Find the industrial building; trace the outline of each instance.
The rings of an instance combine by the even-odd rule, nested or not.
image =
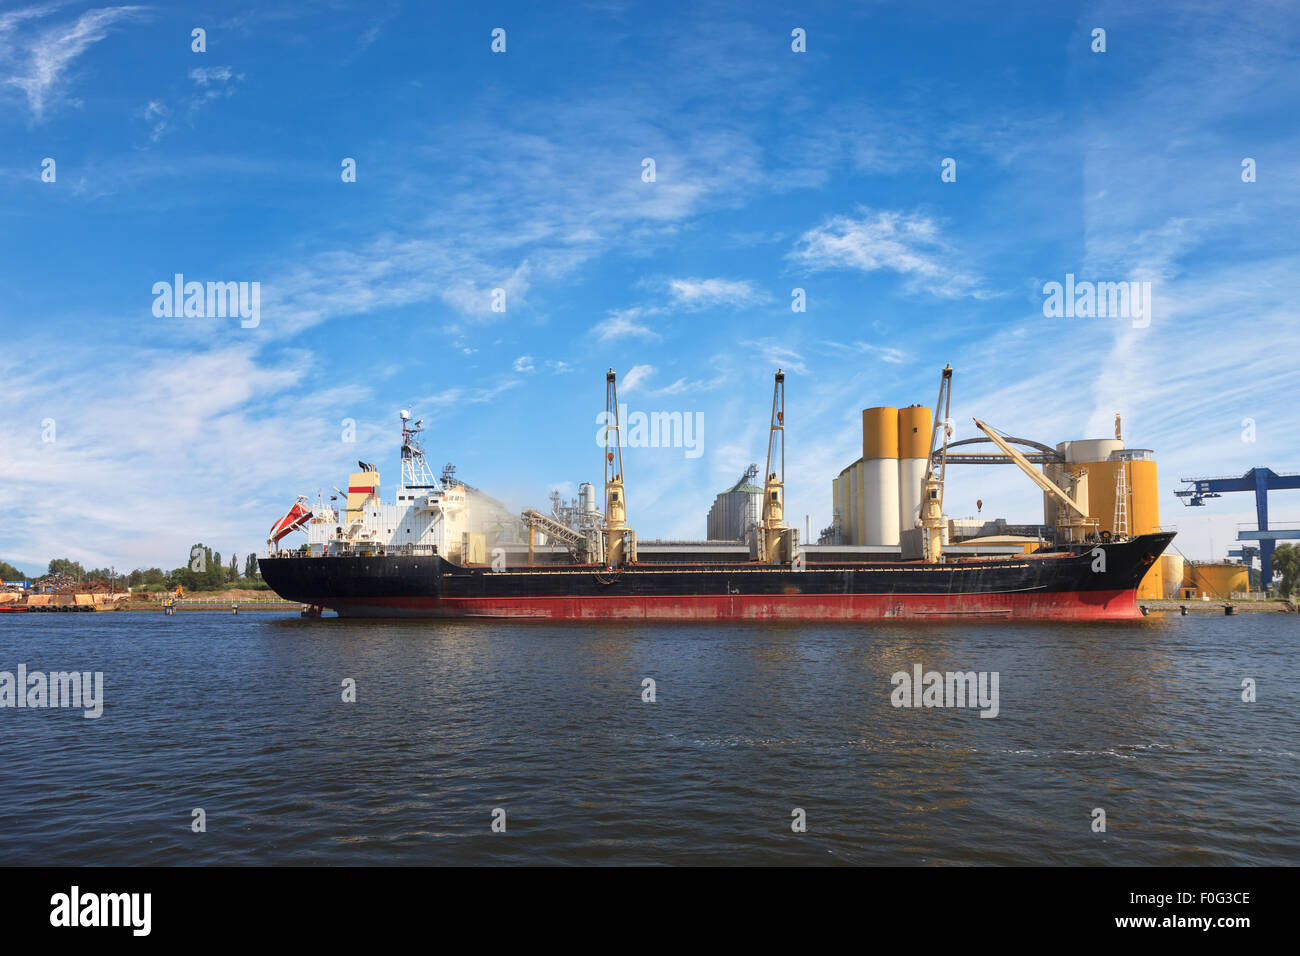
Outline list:
[[[1038,534],[1024,534],[1029,529],[1048,535],[1070,523],[1102,541],[1159,531],[1157,467],[1151,450],[1126,448],[1121,438],[1063,441],[1053,447],[1025,439],[989,435],[946,444],[946,464],[1028,464],[1042,465],[1042,475],[1058,488],[1044,493],[1044,523],[1041,529],[1016,528],[1013,536],[1009,529],[989,529],[1001,545],[1023,540],[1027,551],[1036,545]],[[834,519],[821,541],[826,544],[897,548],[910,529],[918,528],[924,479],[935,433],[930,409],[918,404],[902,408],[883,406],[862,411],[862,457],[842,470],[831,485]],[[1172,555],[1154,564],[1137,592],[1141,598],[1156,599],[1166,596],[1165,571],[1172,571]],[[998,446],[1021,445],[1027,450],[1022,454],[959,451],[961,447],[993,440]],[[992,543],[992,538],[970,537],[955,521],[947,521],[945,539]],[[1065,514],[1059,487],[1073,489],[1069,496],[1082,515]],[[1173,580],[1181,585],[1181,566]],[[1118,415],[1115,434],[1120,434]]]

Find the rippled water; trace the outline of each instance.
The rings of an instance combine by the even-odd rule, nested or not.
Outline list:
[[[103,671],[106,705],[98,721],[71,710],[0,709],[0,864],[580,863],[1064,863],[1093,865],[1300,863],[1300,672],[1295,653],[1300,617],[1274,614],[1201,615],[1128,625],[726,626],[347,621],[247,613],[28,615],[0,618],[0,669]],[[940,670],[998,671],[1001,714],[982,720],[975,710],[893,708],[889,675],[917,664]],[[1258,702],[1242,703],[1241,681],[1258,681]],[[657,681],[657,704],[640,700],[644,677]],[[790,831],[795,806],[807,811],[807,833]],[[506,810],[507,833],[491,833],[492,810]],[[1094,807],[1107,810],[1107,833],[1090,829]],[[341,702],[343,679],[356,680],[358,702]],[[206,811],[207,833],[190,832],[195,807]]]

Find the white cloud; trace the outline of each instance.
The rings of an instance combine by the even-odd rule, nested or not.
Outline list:
[[[231,67],[223,65],[222,66],[200,67],[194,67],[189,72],[189,77],[202,87],[210,84],[227,82],[232,78],[233,74]]]
[[[0,18],[0,52],[4,60],[12,62],[24,57],[27,61],[25,73],[5,76],[3,82],[22,91],[34,118],[39,122],[61,94],[67,69],[88,48],[106,37],[116,23],[136,17],[144,11],[144,7],[126,6],[88,10],[75,20],[47,28],[32,36],[19,37],[16,52],[10,46],[9,37],[20,23],[41,18],[56,8],[52,5],[14,11]]]
[[[243,554],[261,545],[275,513],[297,494],[316,490],[303,482],[346,466],[346,461],[371,452],[366,443],[373,430],[362,426],[355,445],[341,441],[340,419],[373,402],[365,388],[346,387],[322,393],[301,387],[310,365],[302,353],[286,354],[273,361],[261,359],[250,346],[229,346],[189,353],[98,343],[86,347],[71,342],[57,354],[0,364],[13,414],[0,421],[0,479],[14,501],[40,501],[40,508],[0,506],[7,559],[40,564],[63,555],[91,566],[178,566],[195,540]],[[44,419],[54,420],[53,442],[45,441]]]
[[[723,305],[739,308],[761,304],[770,300],[770,296],[764,291],[755,289],[750,281],[744,280],[729,280],[718,278],[701,279],[697,278],[669,279],[668,285],[674,305],[690,310],[700,309]]]
[[[656,341],[662,337],[648,327],[637,321],[646,311],[638,307],[628,309],[616,310],[595,326],[592,330],[602,342],[628,337],[643,338]]]
[[[900,349],[858,341],[848,344],[826,340],[821,343],[834,350],[842,352],[854,352],[874,355],[882,361],[891,364],[903,364],[909,356]]]
[[[790,254],[792,260],[810,270],[853,269],[868,272],[887,270],[906,276],[909,289],[924,291],[941,298],[975,297],[987,298],[992,295],[982,288],[978,278],[953,267],[950,263],[953,255],[934,221],[922,215],[887,211],[874,212],[864,208],[858,217],[834,216],[803,234]]]
[[[163,102],[151,99],[142,112],[142,116],[151,126],[150,140],[156,143],[167,129],[170,112]]]
[[[707,391],[717,387],[716,381],[689,380],[683,376],[668,385],[655,390],[652,394],[663,396],[669,396],[687,393],[695,393],[701,391]]]
[[[515,360],[513,364],[514,371],[519,372],[530,372],[534,370],[533,357],[530,355],[522,355]]]
[[[756,353],[765,366],[770,366],[773,372],[778,368],[791,372],[802,374],[808,372],[802,355],[782,343],[769,339],[763,340],[741,342],[742,346]]]
[[[624,392],[628,393],[638,388],[646,382],[655,371],[654,367],[649,365],[636,365],[623,375],[619,384]]]

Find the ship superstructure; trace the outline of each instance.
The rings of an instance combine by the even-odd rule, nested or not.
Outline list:
[[[267,549],[274,553],[282,539],[299,528],[307,533],[307,543],[299,552],[314,557],[393,554],[436,554],[456,563],[483,563],[489,546],[519,540],[519,522],[500,502],[454,479],[455,467],[448,465],[440,479],[429,468],[422,443],[423,420],[411,421],[410,411],[401,410],[401,477],[394,498],[386,503],[381,496],[381,474],[374,465],[358,461],[359,470],[350,474],[346,491],[339,489],[327,504],[322,493],[313,507],[301,496],[289,513],[273,527]]]

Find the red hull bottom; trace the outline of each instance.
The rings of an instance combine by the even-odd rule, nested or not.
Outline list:
[[[1135,589],[1089,592],[884,595],[709,595],[703,596],[583,598],[565,597],[475,598],[425,598],[419,597],[361,598],[322,602],[345,617],[451,617],[560,620],[660,620],[664,621],[753,620],[843,621],[910,619],[1124,620],[1140,619]]]

